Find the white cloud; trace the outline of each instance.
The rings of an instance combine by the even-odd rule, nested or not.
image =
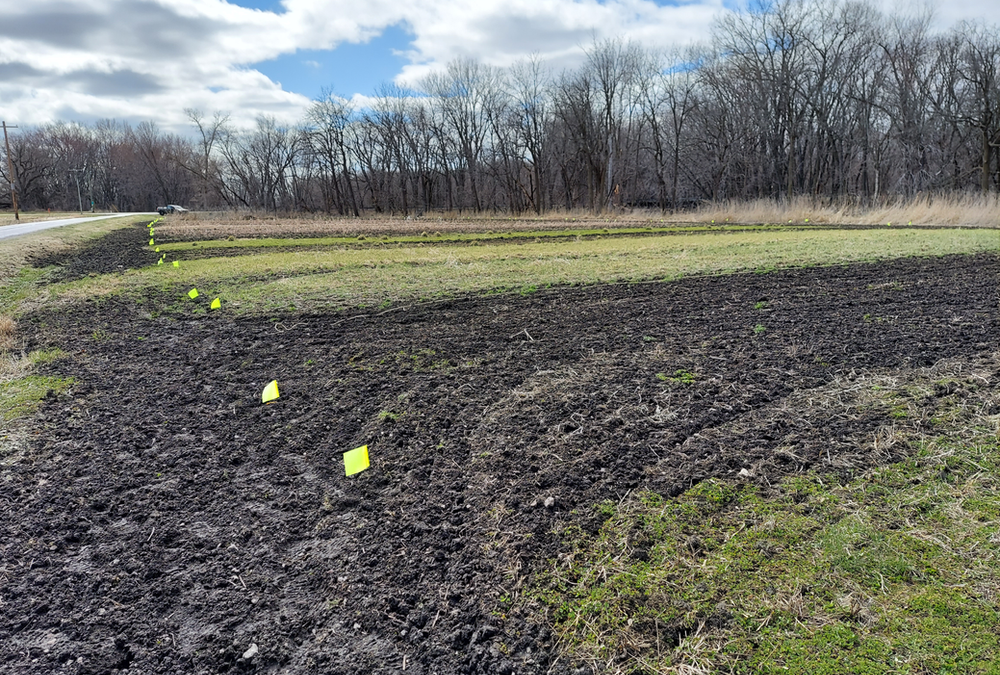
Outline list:
[[[680,45],[706,37],[713,18],[734,0],[691,0],[661,7],[650,0],[475,0],[284,0],[284,11],[278,14],[234,6],[222,0],[34,0],[0,5],[0,116],[27,125],[50,121],[111,117],[134,120],[153,119],[166,128],[187,129],[184,108],[230,111],[236,124],[249,124],[257,114],[272,114],[287,122],[298,120],[310,100],[299,94],[287,91],[254,69],[253,64],[304,49],[332,49],[344,42],[364,42],[391,25],[405,25],[414,40],[404,54],[410,62],[397,76],[397,83],[408,84],[459,56],[470,56],[494,65],[507,65],[534,52],[556,69],[577,64],[590,40],[624,35],[650,46]],[[949,26],[961,19],[979,16],[991,22],[1000,22],[1000,4],[990,0],[950,0],[937,8],[937,25]],[[875,0],[886,9],[898,9],[895,0]],[[360,102],[373,91],[354,96]]]
[[[939,30],[945,30],[965,20],[982,20],[989,24],[1000,25],[1000,4],[992,0],[941,0],[937,2],[930,0],[874,0],[873,4],[885,12],[895,12],[915,15],[929,11],[932,16],[932,26]]]

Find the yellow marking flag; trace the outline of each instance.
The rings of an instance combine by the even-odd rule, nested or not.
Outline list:
[[[154,240],[151,238],[149,241],[149,245],[152,246],[154,245]]]
[[[369,446],[366,445],[344,453],[343,454],[345,469],[345,475],[350,476],[365,470],[370,466],[368,447]]]
[[[219,298],[215,298],[212,302],[210,306],[211,309],[217,309],[221,308],[221,302]]]
[[[189,298],[193,299],[198,298],[199,294],[196,288],[192,288],[188,293]]]
[[[162,265],[164,261],[162,257],[161,259],[159,259],[157,264],[160,265]]]
[[[159,253],[161,248],[157,247],[155,248],[155,252]]]
[[[179,261],[173,261],[173,266],[175,267],[179,267]]]
[[[262,402],[267,403],[276,399],[279,398],[278,384],[275,379],[265,387],[262,393]]]

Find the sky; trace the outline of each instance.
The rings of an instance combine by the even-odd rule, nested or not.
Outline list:
[[[679,46],[707,37],[713,20],[723,11],[738,11],[743,0],[30,0],[0,3],[0,120],[28,127],[57,121],[90,123],[106,117],[130,122],[155,121],[163,131],[190,133],[187,109],[227,112],[236,125],[250,125],[258,115],[272,115],[285,124],[298,122],[311,101],[329,91],[362,104],[386,82],[405,87],[457,57],[469,57],[500,67],[534,55],[556,71],[580,64],[586,46],[597,40],[621,36],[654,47]],[[967,18],[1000,24],[1000,2],[989,0],[931,0],[937,25],[947,27]],[[913,7],[895,0],[872,0],[886,9]]]

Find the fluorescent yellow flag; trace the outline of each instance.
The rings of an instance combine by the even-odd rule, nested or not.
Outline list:
[[[221,302],[219,298],[215,298],[212,302],[210,306],[211,309],[217,309],[221,308]]]
[[[179,267],[179,261],[173,261],[173,266],[175,267]]]
[[[162,265],[164,261],[162,258],[160,259],[159,259],[157,264],[160,265]]]
[[[345,475],[350,476],[365,470],[370,466],[368,447],[366,445],[344,453]]]
[[[198,298],[199,294],[196,288],[192,288],[188,293],[189,298],[193,299]]]
[[[154,240],[151,238],[149,241],[149,245],[152,246],[154,245]]]
[[[158,247],[156,247],[155,250],[155,252],[160,252],[160,248]]]
[[[278,384],[277,384],[276,380],[269,383],[264,389],[262,393],[262,402],[267,403],[276,399],[279,398]]]

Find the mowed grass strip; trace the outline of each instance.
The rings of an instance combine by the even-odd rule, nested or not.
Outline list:
[[[555,626],[567,660],[594,664],[597,671],[612,673],[792,673],[841,674],[1000,673],[1000,478],[1000,424],[994,360],[969,367],[964,361],[889,378],[867,376],[814,392],[816,404],[885,410],[887,424],[871,441],[911,447],[908,460],[867,470],[842,486],[837,477],[813,473],[793,476],[764,490],[752,481],[708,479],[673,499],[646,491],[594,507],[605,522],[596,536],[572,528],[563,533],[569,549],[534,580],[528,603],[546,612]],[[902,405],[915,416],[912,425],[891,418],[889,413]],[[920,422],[925,412],[938,431],[931,436]]]
[[[684,226],[656,227],[622,227],[556,230],[507,230],[469,233],[463,232],[436,231],[417,234],[367,235],[319,237],[274,237],[218,239],[176,242],[159,244],[161,251],[186,251],[196,246],[202,249],[254,249],[341,246],[372,248],[400,244],[485,243],[539,239],[591,238],[606,236],[650,235],[694,233],[715,233],[731,231],[754,231],[791,229],[787,226],[767,224],[753,225],[731,225],[713,226],[692,224]]]
[[[792,266],[825,265],[913,256],[980,252],[1000,249],[1000,232],[980,229],[952,230],[885,229],[758,232],[661,236],[613,237],[460,247],[431,245],[357,250],[307,251],[184,260],[178,268],[162,265],[53,287],[53,291],[68,299],[117,293],[141,295],[142,289],[191,284],[225,300],[228,309],[245,313],[266,313],[289,310],[325,311],[474,293],[517,291],[527,292],[551,286],[675,279],[684,276],[754,270],[765,271]]]

